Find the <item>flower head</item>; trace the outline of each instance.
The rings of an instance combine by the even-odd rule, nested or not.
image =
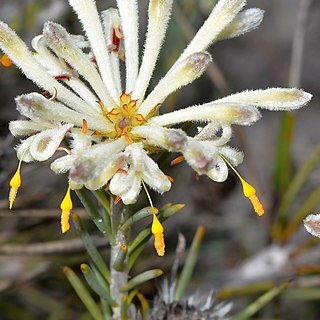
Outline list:
[[[148,26],[142,58],[139,65],[137,0],[117,0],[118,9],[109,9],[99,15],[94,0],[68,0],[77,15],[85,32],[85,36],[69,34],[66,29],[57,23],[47,22],[44,26],[42,35],[35,37],[32,42],[34,53],[30,52],[22,40],[4,23],[0,21],[0,47],[5,54],[1,61],[4,65],[10,60],[19,67],[26,76],[52,95],[50,99],[39,93],[26,94],[16,98],[17,110],[28,119],[10,122],[10,129],[13,135],[26,137],[17,148],[18,157],[22,162],[45,161],[60,149],[61,140],[67,139],[69,145],[67,155],[63,155],[51,164],[51,169],[57,173],[69,172],[69,184],[71,189],[85,188],[96,190],[110,183],[110,191],[127,205],[135,202],[144,183],[160,193],[170,190],[171,182],[151,157],[149,151],[154,147],[179,153],[199,175],[206,175],[214,181],[223,182],[228,176],[228,164],[232,169],[243,161],[242,153],[228,146],[232,131],[231,125],[251,125],[261,117],[260,108],[272,110],[292,110],[304,106],[312,96],[302,90],[277,88],[241,92],[218,100],[159,115],[160,106],[170,94],[200,77],[212,60],[207,48],[219,40],[239,36],[256,28],[262,22],[263,10],[251,9],[241,11],[246,4],[246,0],[220,0],[194,38],[167,73],[147,96],[146,93],[165,35],[172,8],[172,0],[149,0]],[[187,121],[204,123],[197,135],[190,137],[184,131],[170,127]],[[248,195],[262,214],[252,186]],[[122,85],[120,63],[125,63],[125,86]],[[14,184],[10,204],[11,208],[18,186]],[[64,217],[64,231],[68,224]]]

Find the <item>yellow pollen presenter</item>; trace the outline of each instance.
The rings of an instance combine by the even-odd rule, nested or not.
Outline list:
[[[20,160],[19,163],[18,167],[14,175],[10,181],[10,186],[11,188],[9,194],[9,209],[12,209],[17,193],[18,190],[21,185],[22,181],[21,180],[21,173],[20,175],[21,168],[21,164],[22,160]]]
[[[66,193],[64,198],[61,203],[60,208],[62,210],[61,217],[61,227],[62,233],[63,233],[67,232],[70,228],[69,219],[71,209],[72,211],[73,206],[70,194],[70,186],[69,186]]]
[[[156,215],[158,213],[158,209],[153,206],[153,203],[149,193],[146,187],[144,182],[142,180],[142,184],[144,188],[150,204],[152,210],[153,220],[151,228],[151,231],[154,236],[154,246],[159,256],[164,256],[165,250],[164,233],[163,235],[164,229],[162,225]]]
[[[238,172],[230,163],[224,156],[220,155],[230,167],[236,174],[238,177],[242,185],[243,191],[244,196],[248,198],[251,202],[253,206],[255,212],[260,216],[261,216],[265,213],[263,206],[257,196],[255,188],[242,178],[242,177]]]

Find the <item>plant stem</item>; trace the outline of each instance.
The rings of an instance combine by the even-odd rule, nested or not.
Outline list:
[[[121,304],[123,297],[126,293],[121,292],[121,288],[127,283],[128,279],[128,258],[126,257],[124,261],[124,267],[119,271],[115,270],[114,264],[121,249],[122,245],[128,246],[129,230],[124,230],[119,227],[129,218],[129,212],[128,207],[121,202],[115,205],[111,201],[111,220],[113,232],[115,236],[115,244],[111,246],[110,269],[111,283],[110,290],[111,294],[111,298],[117,303],[117,306],[113,308],[113,319],[121,319]]]

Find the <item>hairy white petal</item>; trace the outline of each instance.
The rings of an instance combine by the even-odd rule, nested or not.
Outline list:
[[[162,103],[167,97],[169,95],[178,89],[192,82],[196,79],[200,77],[206,69],[209,64],[212,60],[210,54],[206,52],[196,52],[177,64],[175,66],[171,71],[167,73],[165,77],[161,79],[157,86],[154,89],[147,97],[138,109],[142,115],[147,116],[151,111],[153,112],[155,107]]]
[[[67,104],[71,108],[77,111],[82,112],[85,114],[96,114],[88,104],[69,90],[67,89],[56,80],[50,76],[47,72],[36,60],[28,49],[25,44],[8,25],[0,21],[0,47],[23,72],[26,76],[28,78],[42,88],[48,91],[53,95],[56,88],[57,92],[57,99]]]
[[[80,133],[72,133],[71,135],[72,139],[71,144],[72,154],[80,154],[83,152],[88,152],[86,151],[90,148],[92,144],[93,139],[94,138],[90,135],[83,134],[82,132]]]
[[[97,177],[85,183],[85,187],[88,189],[92,190],[96,190],[102,187],[107,184],[107,183],[116,173],[118,169],[122,167],[123,161],[123,155],[119,154],[114,156],[110,162],[106,166]]]
[[[187,136],[182,129],[169,129],[164,127],[153,125],[147,125],[145,126],[138,126],[133,129],[133,134],[146,139],[146,143],[155,146],[163,148],[172,151],[179,152],[183,148],[187,141]]]
[[[138,79],[132,95],[133,99],[137,99],[139,104],[140,104],[143,99],[155,66],[165,35],[167,27],[171,12],[172,4],[173,0],[150,0],[149,4],[148,13],[148,29],[146,37],[145,44],[144,53],[141,66],[139,72]]]
[[[119,95],[116,89],[115,82],[113,76],[113,71],[111,67],[110,59],[110,55],[105,44],[105,39],[99,15],[97,11],[96,5],[94,0],[69,0],[70,5],[73,7],[83,25],[83,28],[88,38],[96,60],[98,65],[101,76],[106,87],[111,96],[116,103],[119,99]]]
[[[207,141],[202,142],[193,138],[188,137],[188,143],[182,151],[184,157],[187,162],[196,172],[200,174],[204,174],[211,169],[212,162],[218,155],[218,148],[211,143]]]
[[[311,234],[316,237],[320,237],[320,214],[310,214],[303,220],[306,230]]]
[[[113,160],[113,156],[121,152],[125,148],[127,144],[124,138],[120,138],[111,142],[105,142],[94,145],[86,150],[81,157],[76,160],[74,165],[70,172],[70,179],[77,183],[85,183],[92,180],[97,178],[111,161]]]
[[[35,161],[34,157],[31,155],[30,150],[30,146],[38,134],[36,134],[24,140],[21,140],[19,145],[16,148],[18,160],[22,160],[27,163],[30,162]]]
[[[302,90],[293,88],[269,88],[271,89],[259,90],[250,90],[237,93],[215,101],[215,103],[223,103],[227,102],[231,103],[236,102],[236,103],[245,104],[258,107],[263,108],[270,110],[279,110],[288,111],[300,108],[306,105],[311,99],[312,95]]]
[[[69,76],[68,80],[64,82],[69,87],[80,96],[80,97],[94,108],[97,109],[99,108],[96,102],[98,100],[96,96],[90,91],[86,85],[77,78],[78,76],[76,71],[69,68],[66,63],[56,57],[47,47],[47,42],[44,36],[40,35],[35,37],[32,41],[32,45],[38,54],[35,55],[35,59],[54,76],[64,75]],[[70,35],[76,44],[78,44],[76,39],[79,37],[82,39],[82,36],[77,36]],[[56,70],[54,74],[52,74],[52,70]]]
[[[249,125],[253,123],[261,118],[260,112],[253,107],[244,104],[228,102],[222,103],[218,103],[215,101],[206,104],[195,106],[190,107],[172,112],[162,115],[154,117],[148,121],[149,123],[163,126],[171,125],[188,121],[217,121],[230,124]]]
[[[222,182],[226,180],[228,176],[228,169],[226,164],[224,160],[220,157],[216,157],[215,162],[213,166],[210,170],[206,172],[207,176],[214,181],[218,182]]]
[[[102,17],[103,25],[106,41],[107,48],[113,44],[113,33],[114,23],[119,23],[118,27],[120,27],[120,18],[117,10],[113,8],[111,8],[102,12]],[[120,96],[122,92],[121,75],[120,70],[120,66],[118,53],[111,52],[110,55],[110,66],[113,73],[113,76],[117,92],[118,92],[118,96]]]
[[[74,43],[70,34],[60,25],[56,23],[51,22],[47,22],[44,26],[43,33],[49,46],[57,55],[65,60],[87,80],[95,91],[101,100],[106,106],[114,104],[114,101],[93,64],[85,53]],[[95,107],[98,113],[101,113],[101,110],[97,104],[93,107]]]
[[[160,169],[158,165],[151,158],[145,154],[143,161],[143,168],[144,168],[141,173],[141,176],[144,181],[154,190],[155,190],[160,193],[163,193],[167,191],[171,188],[171,183],[166,176]]]
[[[126,65],[126,92],[128,93],[133,91],[136,83],[138,72],[139,65],[138,44],[138,7],[137,0],[117,0],[117,6],[118,6],[121,19],[124,38],[125,49]]]
[[[74,155],[66,155],[57,159],[53,162],[51,163],[50,168],[53,171],[58,174],[65,173],[70,170],[76,158]]]
[[[77,78],[72,78],[69,80],[65,81],[65,84],[69,87],[75,92],[85,101],[94,109],[97,109],[97,97],[92,92],[82,81]],[[100,112],[96,113],[100,115]]]
[[[136,202],[139,194],[140,194],[141,188],[142,188],[141,181],[140,177],[134,176],[134,177],[131,183],[130,187],[126,193],[124,193],[121,197],[122,202],[127,205],[132,204]]]
[[[223,155],[231,164],[231,165],[235,167],[242,163],[243,161],[244,156],[242,152],[235,149],[229,146],[224,146],[220,148],[219,149],[219,154]]]
[[[124,204],[130,204],[135,203],[141,189],[141,179],[134,169],[129,170],[127,175],[122,173],[118,173],[114,175],[110,182],[110,192],[115,195],[120,196]]]
[[[229,39],[237,37],[246,33],[250,32],[259,27],[263,19],[264,13],[266,11],[256,8],[251,8],[239,13],[236,17],[219,35],[218,40]]]
[[[246,0],[220,0],[214,8],[208,18],[179,58],[178,61],[184,59],[191,54],[197,52],[206,50],[218,37],[221,32],[227,27],[246,4]]]
[[[32,156],[35,159],[39,161],[44,161],[50,158],[55,152],[59,146],[65,135],[67,131],[71,129],[72,125],[68,124],[56,129],[48,129],[36,135],[35,139],[32,142],[30,146],[30,152]]]
[[[214,121],[202,128],[200,128],[200,132],[196,135],[196,138],[200,140],[209,140],[214,141],[214,143],[218,146],[220,146],[226,144],[230,139],[232,134],[232,130],[230,125],[225,125]],[[218,137],[217,133],[221,130],[221,133]]]
[[[146,157],[146,152],[143,148],[143,144],[141,143],[134,143],[126,147],[125,152],[126,157],[127,155],[127,161],[130,165],[130,167],[139,172],[142,171],[142,167],[144,159],[145,155]]]
[[[9,129],[13,136],[23,136],[27,135],[28,136],[33,134],[47,129],[53,127],[53,125],[48,122],[44,121],[37,121],[22,120],[18,120],[14,121],[9,122]]]
[[[57,73],[63,74],[61,73],[67,74],[68,72],[71,76],[71,70],[68,70],[64,64],[47,48],[47,43],[46,38],[42,35],[40,35],[35,37],[32,40],[32,46],[34,49],[38,54],[34,55],[36,59],[42,66],[48,70],[52,70],[53,69],[57,70]]]
[[[50,121],[59,121],[72,123],[80,127],[82,126],[82,120],[86,117],[88,124],[89,128],[93,130],[112,130],[112,125],[105,120],[104,121],[91,117],[89,117],[70,109],[63,105],[59,103],[54,101],[50,101],[40,94],[36,93],[32,93],[19,96],[15,99],[17,106],[17,110],[23,115],[31,119],[38,119]]]

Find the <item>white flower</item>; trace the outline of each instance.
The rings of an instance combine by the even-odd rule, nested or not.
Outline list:
[[[55,152],[64,138],[69,142],[68,154],[52,162],[51,167],[56,173],[69,172],[69,184],[72,190],[79,188],[98,189],[110,182],[110,191],[128,204],[134,203],[139,195],[142,181],[161,194],[170,189],[171,183],[150,156],[149,149],[154,146],[180,153],[193,169],[200,175],[206,175],[215,181],[222,182],[227,178],[228,172],[227,164],[233,168],[243,161],[243,154],[226,145],[231,137],[231,124],[250,125],[262,117],[258,108],[273,110],[292,110],[302,107],[311,99],[311,95],[301,90],[280,88],[248,91],[236,94],[214,101],[165,114],[157,115],[162,103],[174,91],[192,82],[203,74],[212,59],[206,49],[212,44],[223,39],[235,37],[255,29],[261,23],[264,11],[257,9],[250,9],[240,12],[246,4],[246,0],[220,0],[194,38],[167,73],[149,94],[145,96],[165,35],[172,8],[172,0],[150,0],[148,12],[148,28],[141,63],[139,65],[138,30],[138,0],[117,0],[118,9],[109,9],[99,15],[94,0],[68,0],[78,16],[86,36],[71,35],[59,24],[48,22],[44,25],[43,34],[34,38],[32,44],[35,54],[31,53],[21,39],[4,23],[0,21],[0,48],[22,71],[29,78],[52,95],[51,100],[38,93],[26,94],[16,98],[17,109],[28,119],[10,122],[10,131],[16,136],[28,136],[17,148],[18,158],[24,162],[48,160]],[[200,122],[206,124],[195,137],[188,137],[182,130],[169,127],[188,121]],[[254,202],[255,190],[240,177],[244,185],[244,193]],[[122,87],[120,64],[125,59],[125,87]],[[14,179],[12,183],[13,195],[10,199],[11,207],[19,184]]]

